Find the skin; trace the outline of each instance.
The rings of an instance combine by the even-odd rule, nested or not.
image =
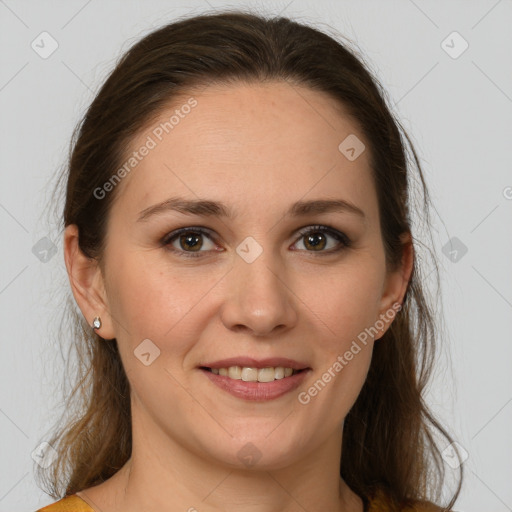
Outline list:
[[[65,260],[74,296],[89,325],[96,315],[102,318],[99,334],[106,339],[116,338],[131,387],[133,446],[131,459],[108,481],[77,493],[98,512],[175,510],[277,512],[328,510],[362,512],[364,504],[339,476],[343,421],[357,397],[367,375],[375,339],[371,340],[306,406],[297,400],[298,393],[308,389],[349,348],[354,339],[396,303],[401,303],[411,274],[413,255],[410,238],[404,239],[403,265],[392,273],[386,268],[376,193],[370,170],[368,149],[351,162],[338,149],[339,143],[353,133],[369,147],[355,122],[328,95],[281,82],[213,86],[191,93],[199,104],[120,182],[108,222],[107,243],[102,265],[85,257],[78,248],[76,225],[65,230]],[[303,361],[312,369],[300,388],[272,401],[249,403],[214,386],[197,367],[200,363],[241,355],[259,358],[281,356]],[[142,210],[175,196],[223,201],[237,213],[233,219],[194,215],[169,211],[140,222],[136,220]],[[200,236],[202,256],[186,259],[159,243],[163,236],[178,227],[208,227],[213,237]],[[334,199],[348,200],[364,211],[365,219],[348,212],[311,213],[297,219],[285,214],[295,200]],[[346,234],[353,243],[345,248],[330,234],[317,234],[320,248],[311,247],[298,230],[322,224]],[[140,148],[156,125],[165,120],[190,97],[185,96],[161,113],[161,117],[133,140],[132,151]],[[143,365],[133,352],[144,339],[151,339],[161,353],[149,366]],[[252,236],[264,251],[249,264],[235,250],[247,236]],[[262,455],[252,467],[246,466],[236,454],[250,441]],[[171,244],[178,252],[195,252],[177,237]],[[389,320],[375,338],[379,339],[390,326]]]

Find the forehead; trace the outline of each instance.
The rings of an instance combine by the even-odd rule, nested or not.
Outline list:
[[[339,146],[346,140],[355,140],[369,148],[358,126],[339,103],[326,94],[286,82],[270,82],[253,84],[210,85],[202,89],[191,90],[173,99],[131,142],[128,156],[146,147],[133,169],[121,184],[122,193],[134,207],[141,209],[153,202],[161,201],[172,195],[217,199],[238,205],[242,210],[250,201],[251,205],[290,203],[306,196],[350,196],[351,200],[372,208],[371,200],[376,199],[369,164],[369,151],[365,150],[354,160],[350,160]]]

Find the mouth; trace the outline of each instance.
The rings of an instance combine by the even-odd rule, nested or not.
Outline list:
[[[311,372],[311,368],[271,367],[223,366],[219,367],[199,366],[198,370],[215,386],[237,398],[248,401],[263,402],[276,399],[287,395],[300,386]]]
[[[215,368],[200,366],[199,369],[234,380],[240,380],[246,382],[256,382],[263,383],[272,382],[276,380],[286,379],[309,369],[310,368],[305,368],[299,369],[288,367],[279,366],[275,367],[262,367],[264,368],[234,366]]]

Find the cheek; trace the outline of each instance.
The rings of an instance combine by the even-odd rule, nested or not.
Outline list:
[[[366,378],[372,355],[374,330],[371,330],[378,318],[380,296],[383,280],[383,273],[376,262],[363,264],[362,258],[360,264],[348,266],[326,280],[317,281],[316,289],[310,284],[302,289],[304,301],[311,310],[307,315],[317,328],[312,331],[317,349],[317,375],[312,387],[308,388],[301,403],[315,403],[312,408],[320,415],[323,407],[329,408],[331,404],[336,410],[334,423],[346,414],[357,398]]]
[[[169,268],[164,265],[150,264],[151,258],[145,253],[136,253],[129,257],[119,259],[117,263],[110,268],[109,295],[110,308],[114,323],[120,353],[126,372],[133,375],[137,379],[140,371],[145,369],[135,355],[145,352],[142,347],[148,347],[153,359],[153,353],[158,355],[151,364],[149,374],[157,373],[167,382],[171,377],[170,372],[181,375],[188,354],[201,337],[218,305],[213,303],[210,291],[223,276],[224,272],[206,274],[191,268],[189,272],[184,272],[182,268]]]
[[[322,337],[329,352],[329,345],[332,349],[341,350],[367,328],[371,327],[378,318],[383,278],[377,267],[362,264],[348,266],[341,269],[334,274],[327,275],[320,277],[313,276],[303,280],[296,289],[303,304],[304,312],[325,336]]]
[[[119,333],[121,337],[128,335],[135,344],[139,338],[151,338],[160,339],[164,334],[172,330],[174,326],[184,318],[194,305],[198,303],[207,290],[207,283],[192,283],[180,276],[176,270],[164,271],[154,265],[149,264],[151,257],[144,258],[145,253],[138,253],[130,257],[125,257],[110,268],[110,287],[112,291],[109,297],[111,312],[119,326]]]
[[[326,436],[336,431],[355,403],[360,393],[366,379],[372,356],[373,344],[371,340],[365,343],[348,338],[341,339],[326,350],[322,359],[322,364],[316,368],[314,378],[309,381],[307,385],[298,392],[297,398],[299,410],[308,418],[316,418],[317,435]]]

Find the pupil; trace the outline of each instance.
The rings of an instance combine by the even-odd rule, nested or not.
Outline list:
[[[325,244],[325,239],[322,234],[319,233],[315,235],[308,235],[307,238],[307,244],[312,245],[310,246],[316,247],[319,245],[323,246],[320,248],[323,248]],[[314,240],[321,237],[323,240],[315,242]]]
[[[202,244],[199,244],[198,241],[200,235],[182,235],[181,240],[185,242],[184,243],[188,245],[188,248],[190,248],[194,249],[194,246],[198,246],[198,248],[201,248]],[[194,242],[195,239],[195,244]]]

